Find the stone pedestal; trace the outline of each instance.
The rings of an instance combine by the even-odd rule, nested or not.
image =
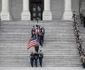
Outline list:
[[[30,20],[30,16],[29,7],[29,0],[23,0],[23,12],[21,14],[21,20]]]
[[[9,7],[9,0],[2,0],[2,7],[1,16],[1,20],[10,20],[11,18],[10,19]]]
[[[63,18],[61,19],[66,20],[72,20],[72,17],[73,13],[72,15],[71,4],[71,0],[65,0],[65,8],[63,16]]]
[[[52,14],[50,10],[50,0],[44,0],[44,9],[43,16],[43,20],[52,20]]]

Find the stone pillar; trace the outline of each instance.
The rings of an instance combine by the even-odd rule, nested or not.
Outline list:
[[[44,0],[44,9],[43,16],[43,20],[52,20],[52,14],[50,10],[50,0]]]
[[[21,20],[30,20],[30,16],[29,7],[29,0],[23,0],[23,12],[21,14]]]
[[[65,10],[64,8],[63,20],[72,20],[72,14],[73,16],[71,6],[71,0],[65,0],[65,8],[64,6]]]
[[[9,8],[9,0],[2,0],[2,7],[1,16],[1,20],[10,20],[11,18],[10,19]]]

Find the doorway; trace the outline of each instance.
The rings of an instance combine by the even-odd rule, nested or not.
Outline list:
[[[31,20],[34,20],[32,21],[36,20],[35,21],[40,20],[40,21],[44,19],[42,19],[43,15],[42,17],[43,13],[43,8],[44,10],[43,3],[44,3],[43,0],[30,0],[30,8]]]

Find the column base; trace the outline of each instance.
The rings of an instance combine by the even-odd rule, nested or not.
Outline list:
[[[62,19],[65,20],[72,20],[72,15],[73,15],[71,11],[65,11]]]
[[[30,12],[28,11],[23,11],[21,15],[21,20],[30,20]]]
[[[43,20],[52,20],[52,13],[49,11],[44,11],[43,14]]]
[[[6,20],[7,21],[11,20],[11,18],[9,12],[1,12],[1,20]]]

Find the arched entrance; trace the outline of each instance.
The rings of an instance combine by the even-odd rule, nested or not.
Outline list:
[[[44,0],[30,0],[29,4],[30,6],[29,5],[30,8],[31,20],[42,20],[43,15],[42,17],[43,13],[44,7]]]

